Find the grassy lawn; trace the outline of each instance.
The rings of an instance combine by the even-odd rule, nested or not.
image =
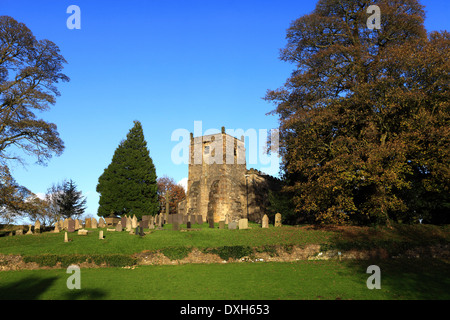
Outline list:
[[[92,229],[88,236],[80,236],[75,233],[70,233],[68,237],[74,241],[64,243],[64,231],[58,234],[48,233],[8,237],[0,237],[0,254],[18,254],[24,256],[46,254],[131,254],[141,252],[145,250],[155,250],[170,247],[187,247],[208,248],[224,246],[246,246],[257,247],[265,245],[292,245],[321,244],[328,248],[349,249],[370,249],[376,247],[395,247],[402,251],[405,243],[411,246],[438,243],[448,244],[450,240],[450,226],[445,227],[426,225],[405,226],[399,225],[393,229],[381,228],[359,228],[355,227],[323,229],[317,229],[307,226],[299,227],[285,226],[278,228],[261,229],[259,225],[251,224],[252,229],[244,230],[213,229],[206,225],[192,225],[195,230],[184,232],[170,230],[172,225],[165,225],[163,230],[156,230],[143,237],[128,234],[128,232],[108,232],[104,229],[105,240],[98,240],[99,229]]]
[[[7,237],[0,238],[0,253],[5,254],[35,255],[42,254],[131,254],[148,250],[154,250],[169,247],[187,246],[202,248],[237,245],[251,246],[255,247],[270,244],[295,244],[302,245],[310,243],[325,243],[332,234],[331,232],[290,227],[262,229],[257,225],[249,224],[254,228],[245,230],[219,230],[217,225],[215,229],[208,228],[207,224],[193,226],[195,230],[184,232],[170,230],[172,225],[165,225],[163,230],[155,230],[150,234],[143,237],[128,234],[128,232],[108,232],[104,229],[105,240],[98,240],[99,229],[90,229],[91,233],[87,236],[80,236],[76,233],[69,233],[69,238],[74,240],[68,243],[64,243],[64,231],[57,234],[47,233],[36,235],[30,235]]]
[[[111,299],[124,300],[128,299],[147,300],[275,300],[307,299],[311,300],[320,299],[333,300],[337,299],[372,300],[450,299],[450,263],[436,259],[428,260],[412,259],[406,260],[391,259],[380,261],[301,261],[290,263],[242,263],[220,264],[199,264],[168,266],[142,266],[131,269],[115,268],[81,269],[81,290],[67,290],[66,281],[69,276],[64,269],[11,271],[0,272],[0,299],[42,299],[46,300],[73,299]],[[367,277],[366,270],[370,264],[377,264],[381,270],[381,289],[369,290],[366,286]]]

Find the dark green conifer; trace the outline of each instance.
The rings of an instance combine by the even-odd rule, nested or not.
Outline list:
[[[139,121],[134,121],[134,126],[127,135],[127,138],[120,143],[113,156],[111,164],[107,167],[99,178],[97,190],[100,194],[98,216],[107,216],[113,213],[117,215],[135,215],[138,219],[145,215],[153,215],[157,214],[159,209],[157,191],[157,180],[156,171],[145,140],[141,124]]]

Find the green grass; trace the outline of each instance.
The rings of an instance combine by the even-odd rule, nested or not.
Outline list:
[[[170,230],[172,225],[166,225],[163,230],[157,230],[143,237],[128,234],[128,232],[108,232],[104,229],[105,240],[98,240],[99,229],[95,229],[87,236],[80,236],[76,233],[69,233],[69,239],[74,240],[68,243],[64,243],[64,231],[57,234],[45,233],[37,235],[30,235],[7,237],[0,238],[0,254],[18,254],[22,256],[44,254],[131,254],[141,252],[145,250],[157,250],[170,247],[185,247],[212,248],[226,246],[248,246],[257,247],[265,245],[291,244],[302,245],[310,243],[320,243],[327,242],[332,233],[318,230],[309,230],[293,227],[288,227],[263,229],[256,225],[251,229],[245,230],[211,229],[206,224],[202,226],[196,225],[192,227],[200,229],[184,232]]]
[[[243,230],[221,230],[208,228],[207,224],[201,225],[193,225],[194,230],[183,232],[171,230],[171,225],[165,225],[163,230],[155,230],[150,234],[143,237],[128,234],[128,232],[108,232],[104,229],[105,240],[98,240],[99,229],[92,229],[88,236],[80,236],[75,233],[69,233],[69,238],[74,240],[68,243],[64,243],[64,231],[58,234],[48,233],[8,237],[0,237],[0,254],[16,254],[24,256],[33,256],[47,254],[63,255],[78,254],[116,254],[129,255],[147,250],[153,251],[168,248],[175,253],[177,247],[190,248],[195,247],[201,249],[238,246],[259,247],[283,246],[287,248],[293,245],[304,246],[308,244],[321,244],[323,250],[336,249],[343,251],[353,249],[361,250],[379,248],[383,248],[393,255],[414,247],[435,244],[450,244],[450,226],[414,225],[396,225],[394,229],[382,228],[358,228],[354,227],[340,228],[322,228],[285,226],[278,228],[261,229],[258,224],[249,224],[253,229]]]
[[[85,299],[190,300],[256,300],[325,299],[329,300],[340,299],[374,300],[449,299],[450,271],[449,263],[441,260],[421,260],[417,259],[401,260],[394,259],[379,261],[300,261],[293,263],[259,263],[199,264],[168,266],[143,266],[133,269],[113,268],[91,269],[81,269],[81,290],[70,290],[65,286],[69,276],[64,269],[11,271],[0,272],[0,299],[42,299],[46,300],[73,299]],[[370,264],[377,264],[381,269],[381,290],[369,290],[366,286],[367,277],[366,270]]]

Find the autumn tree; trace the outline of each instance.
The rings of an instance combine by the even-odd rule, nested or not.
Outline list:
[[[38,117],[41,112],[49,110],[51,105],[55,105],[55,97],[60,95],[55,85],[61,81],[69,81],[68,77],[62,73],[63,66],[66,62],[57,46],[49,40],[37,40],[30,30],[25,25],[8,16],[0,16],[0,164],[1,174],[5,177],[10,175],[7,165],[9,161],[18,161],[25,163],[20,153],[36,158],[38,164],[44,164],[54,155],[60,155],[64,149],[64,145],[57,131],[57,126]],[[4,206],[10,206],[14,212],[17,207],[18,197],[12,197],[11,201],[5,200]],[[25,188],[18,186],[17,192],[21,193]]]
[[[268,91],[265,98],[278,106],[272,113],[280,118],[280,150],[284,175],[289,184],[284,190],[292,194],[296,212],[316,222],[329,223],[355,222],[364,224],[373,223],[389,224],[392,219],[412,222],[429,209],[428,221],[432,220],[431,211],[437,212],[448,206],[449,182],[449,67],[450,56],[448,32],[435,32],[428,35],[423,25],[425,17],[424,8],[417,0],[320,0],[312,13],[301,17],[293,22],[287,32],[287,45],[281,52],[281,60],[294,63],[295,69],[283,87]],[[377,4],[381,12],[381,30],[367,28],[368,6]],[[433,209],[425,202],[416,198],[431,195],[438,200]]]
[[[98,216],[107,216],[113,213],[120,215],[135,215],[138,219],[145,215],[154,215],[158,213],[159,207],[157,191],[157,181],[156,170],[152,160],[145,140],[141,123],[138,121],[134,121],[134,125],[127,135],[126,139],[121,142],[115,151],[112,160],[110,164],[99,178],[97,186],[97,192],[100,193]]]
[[[0,165],[0,219],[6,224],[12,223],[17,217],[21,216],[25,212],[29,212],[34,209],[31,204],[27,200],[28,198],[33,196],[33,193],[26,188],[18,184],[11,175],[9,171],[8,167]]]
[[[177,184],[174,179],[165,175],[165,176],[158,178],[157,182],[158,186],[158,198],[161,210],[165,210],[166,206],[166,201],[169,200],[169,214],[176,214],[178,207],[178,203],[182,201],[186,198],[186,194],[184,189],[181,185]]]

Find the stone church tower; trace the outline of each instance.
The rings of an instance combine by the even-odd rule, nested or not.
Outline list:
[[[223,126],[221,133],[196,137],[191,132],[190,150],[190,156],[187,194],[185,206],[185,214],[201,214],[204,220],[208,220],[212,219],[216,222],[228,219],[236,220],[242,218],[246,218],[246,185],[245,177],[246,169],[244,139],[243,135],[240,140],[225,133],[225,129]]]
[[[272,179],[256,170],[246,170],[244,135],[239,139],[224,133],[226,128],[222,127],[221,133],[195,137],[191,134],[189,153],[190,157],[188,176],[187,195],[185,200],[178,205],[178,214],[201,214],[206,222],[213,218],[214,222],[225,220],[227,224],[230,221],[236,221],[242,218],[247,218],[251,221],[260,222],[264,214],[267,201],[267,194],[270,187],[267,181]]]

